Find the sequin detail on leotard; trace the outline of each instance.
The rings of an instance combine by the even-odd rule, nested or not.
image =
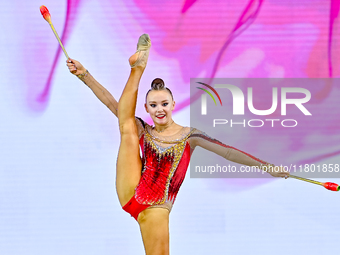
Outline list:
[[[170,185],[175,171],[178,167],[183,154],[186,153],[190,154],[190,150],[185,150],[188,138],[195,129],[191,129],[191,131],[183,138],[179,140],[167,141],[161,140],[153,136],[146,130],[141,138],[141,143],[143,155],[143,166],[141,179],[139,184],[136,189],[135,196],[137,201],[142,204],[156,205],[163,204],[169,201],[174,202],[175,195],[169,193]],[[154,141],[164,144],[173,144],[173,145],[165,147],[160,146]]]

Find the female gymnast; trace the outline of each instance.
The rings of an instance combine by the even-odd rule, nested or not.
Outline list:
[[[228,146],[192,127],[184,127],[174,122],[172,115],[175,105],[172,93],[164,84],[162,79],[157,78],[151,83],[151,88],[146,95],[145,109],[150,115],[154,123],[154,127],[149,125],[141,119],[135,116],[136,103],[139,83],[147,63],[151,42],[148,34],[144,34],[138,39],[137,52],[129,58],[131,72],[122,94],[119,102],[100,84],[93,77],[77,60],[67,59],[67,65],[71,73],[78,76],[111,111],[118,117],[121,140],[118,154],[116,170],[116,187],[119,201],[124,210],[132,215],[139,224],[145,250],[147,255],[169,254],[169,214],[177,194],[185,176],[191,155],[196,146],[200,146],[221,156],[231,161],[250,166],[256,166],[262,169],[270,169],[269,173],[275,177],[288,177],[289,173],[282,168],[276,167],[235,148]],[[142,158],[140,154],[140,146],[142,150]]]

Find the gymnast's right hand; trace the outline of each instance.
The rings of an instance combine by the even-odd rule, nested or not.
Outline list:
[[[78,75],[83,74],[87,71],[86,70],[83,65],[79,62],[73,59],[69,58],[66,62],[70,72],[75,75]]]

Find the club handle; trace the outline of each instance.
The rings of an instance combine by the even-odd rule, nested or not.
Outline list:
[[[67,59],[69,59],[69,57],[59,37],[52,23],[49,23],[59,43]]]
[[[324,184],[325,183],[321,182],[305,178],[293,175],[289,175],[289,178],[292,178],[308,182],[319,185],[323,186]]]

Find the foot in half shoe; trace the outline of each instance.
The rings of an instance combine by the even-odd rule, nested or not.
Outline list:
[[[145,68],[147,63],[148,58],[151,45],[151,41],[149,36],[148,34],[144,34],[139,37],[139,38],[137,46],[137,50],[136,53],[129,58],[129,61],[131,68],[134,68],[138,66]]]

